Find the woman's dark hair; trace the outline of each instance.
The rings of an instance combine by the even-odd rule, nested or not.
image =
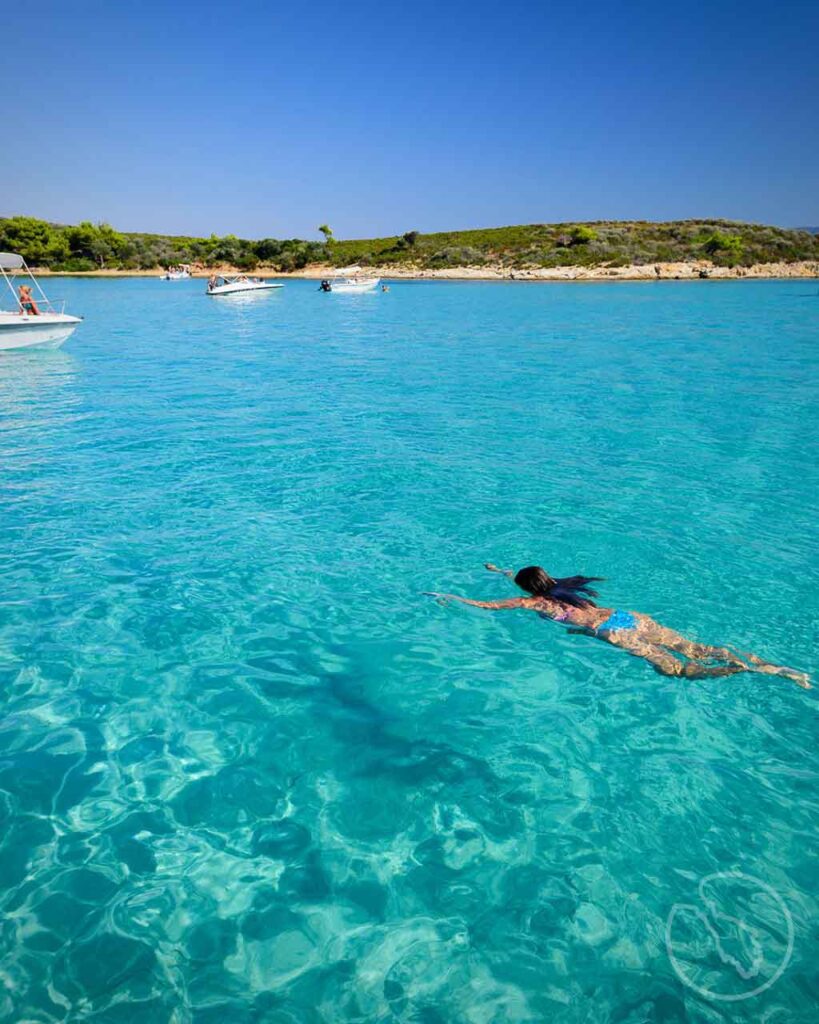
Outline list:
[[[598,592],[588,587],[589,583],[604,580],[600,577],[587,577],[579,575],[555,579],[539,566],[531,566],[520,569],[514,578],[516,584],[522,589],[535,596],[549,597],[577,607],[597,607],[591,598],[598,596]]]

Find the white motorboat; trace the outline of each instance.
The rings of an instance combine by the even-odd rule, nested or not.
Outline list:
[[[182,265],[176,268],[170,268],[159,278],[162,280],[179,280],[188,279],[192,276],[191,274],[189,265]]]
[[[15,308],[11,310],[0,309],[0,351],[19,349],[38,348],[54,349],[59,347],[74,331],[83,318],[64,314],[64,303],[56,304],[49,300],[20,255],[12,253],[0,253],[0,272],[11,293]],[[30,280],[32,285],[24,285],[19,293],[14,287],[19,270]],[[31,290],[32,286],[37,290],[35,295]]]
[[[208,281],[207,294],[213,296],[230,295],[245,292],[269,290],[282,288],[283,284],[267,282],[259,278],[254,278],[243,275],[217,275]]]
[[[334,277],[327,282],[328,287],[324,288],[324,282],[322,282],[322,290],[343,294],[355,294],[375,291],[381,283],[381,278],[363,275],[360,265],[340,269]]]

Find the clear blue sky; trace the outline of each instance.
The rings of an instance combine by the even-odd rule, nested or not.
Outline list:
[[[563,220],[716,216],[789,225],[819,223],[819,3],[701,2],[461,2],[345,3],[75,2],[4,6],[2,21],[5,127],[3,133],[0,214],[25,213],[63,222],[107,220],[122,230],[315,238],[318,223],[329,222],[339,237]]]

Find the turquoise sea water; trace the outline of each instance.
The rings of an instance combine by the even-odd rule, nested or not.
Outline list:
[[[395,283],[388,295],[320,296],[311,282],[243,300],[206,299],[202,282],[66,280],[50,286],[88,319],[61,352],[4,356],[0,362],[0,895],[0,1021],[251,1024],[340,1022],[752,1022],[813,1023],[819,994],[816,848],[819,822],[817,692],[758,675],[686,682],[659,677],[642,661],[527,614],[439,606],[421,592],[446,589],[484,599],[513,596],[511,584],[482,570],[483,561],[605,576],[604,604],[641,610],[704,642],[731,643],[817,673],[817,467],[819,296],[816,282],[566,285]],[[705,919],[674,905],[705,907],[697,883],[715,872],[740,872],[757,881],[719,878]]]

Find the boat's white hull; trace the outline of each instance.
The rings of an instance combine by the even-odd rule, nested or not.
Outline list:
[[[54,349],[60,347],[73,332],[81,321],[79,318],[63,314],[43,314],[39,316],[22,316],[18,314],[0,312],[0,351],[41,348],[46,349]]]
[[[331,283],[332,292],[339,294],[356,294],[374,291],[377,289],[380,283],[380,277],[373,279],[365,279],[358,281],[340,281]]]
[[[160,279],[163,280],[183,280],[190,279],[192,276],[188,273],[173,273],[169,274],[165,273],[167,274],[162,275]]]
[[[213,296],[219,296],[230,295],[245,292],[250,292],[263,291],[282,288],[283,285],[275,283],[263,283],[259,284],[238,283],[221,286],[208,289],[207,294]]]

